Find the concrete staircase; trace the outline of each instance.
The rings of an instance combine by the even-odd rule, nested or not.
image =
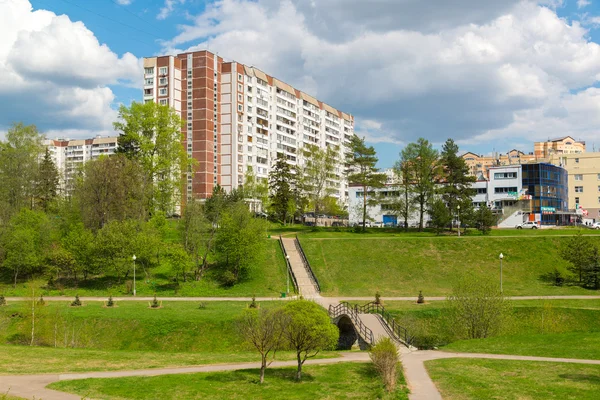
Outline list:
[[[315,286],[308,270],[296,246],[295,239],[293,238],[282,238],[282,242],[286,253],[289,258],[291,269],[297,281],[299,294],[307,299],[315,299],[321,296]]]

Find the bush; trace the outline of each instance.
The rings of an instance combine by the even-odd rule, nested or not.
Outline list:
[[[252,297],[252,301],[249,305],[248,307],[252,309],[255,309],[259,307],[257,302],[256,301],[256,296],[253,295]]]
[[[223,286],[227,287],[231,287],[234,286],[237,281],[237,279],[235,275],[232,271],[226,271],[222,273],[221,279]]]
[[[40,297],[38,301],[37,300],[37,305],[41,306],[45,306],[46,304],[46,303],[42,295],[40,295]]]
[[[71,304],[72,307],[77,307],[82,306],[82,303],[79,298],[77,294],[75,297],[75,299]]]
[[[0,306],[5,306],[7,304],[4,295],[0,294]]]
[[[419,293],[417,301],[418,304],[424,304],[425,302],[424,295],[423,297],[422,291],[419,291]]]
[[[160,308],[161,305],[157,299],[156,295],[154,295],[154,298],[150,305],[151,308]]]
[[[113,296],[109,296],[108,300],[106,304],[107,307],[113,307],[115,305],[112,297]]]
[[[391,392],[395,389],[397,377],[397,370],[399,362],[398,349],[391,339],[386,337],[377,342],[370,350],[369,354],[375,368],[381,377],[388,392]]]
[[[378,304],[382,304],[381,299],[380,293],[377,291],[375,295],[375,299],[374,303],[380,305]]]

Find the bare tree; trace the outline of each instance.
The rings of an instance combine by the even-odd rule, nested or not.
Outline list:
[[[238,322],[238,328],[245,341],[256,349],[261,354],[260,383],[264,382],[265,371],[275,358],[276,351],[282,347],[283,329],[282,324],[284,316],[280,309],[264,310],[266,309],[246,309]]]

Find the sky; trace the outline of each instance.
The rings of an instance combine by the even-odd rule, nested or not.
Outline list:
[[[259,68],[341,110],[355,115],[355,132],[376,148],[382,168],[392,167],[404,145],[424,136],[438,149],[447,138],[453,138],[463,150],[483,154],[513,150],[533,151],[533,142],[569,135],[587,142],[589,151],[600,147],[600,0],[240,0],[0,0],[0,136],[15,122],[34,124],[49,137],[79,138],[114,134],[112,127],[119,105],[141,100],[142,58],[207,48],[223,57]]]

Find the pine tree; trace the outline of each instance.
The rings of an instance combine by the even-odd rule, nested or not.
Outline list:
[[[346,160],[346,164],[348,167],[348,183],[352,185],[358,185],[362,187],[363,194],[362,215],[362,230],[365,231],[365,226],[367,218],[367,206],[374,201],[369,198],[369,190],[384,187],[386,182],[387,176],[379,172],[379,169],[375,167],[378,161],[375,150],[372,146],[367,147],[364,138],[360,139],[357,135],[353,135],[350,144],[350,151],[347,155]]]
[[[112,296],[109,296],[108,301],[106,304],[107,307],[112,307],[114,306],[114,302]]]
[[[35,201],[37,206],[47,212],[49,205],[53,199],[57,197],[59,184],[59,172],[51,158],[50,153],[48,148],[46,148],[44,156],[39,164],[37,177],[34,190],[35,196]]]
[[[76,294],[75,299],[71,304],[72,307],[77,307],[82,306],[82,304],[80,300],[78,294],[77,296]]]
[[[3,294],[0,294],[0,306],[5,306],[7,303],[5,298]]]
[[[269,189],[271,193],[270,197],[271,201],[271,205],[279,219],[284,223],[286,222],[289,211],[289,206],[294,197],[294,193],[292,188],[294,183],[294,178],[291,172],[289,165],[281,153],[280,152],[277,160],[269,175]]]

